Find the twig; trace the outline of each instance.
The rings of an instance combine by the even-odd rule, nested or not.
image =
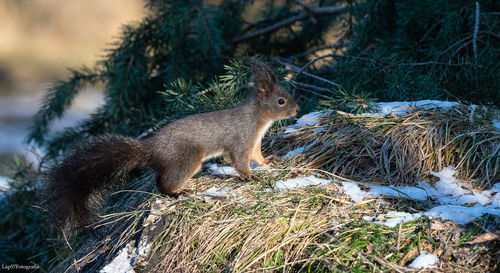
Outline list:
[[[437,57],[435,60],[437,61],[440,57],[453,48],[457,45],[464,42],[472,37],[470,35],[456,42],[450,46],[445,50],[438,56]]]
[[[310,50],[300,53],[288,57],[285,59],[292,60],[298,58],[303,57],[321,50],[332,48],[336,48],[334,49],[345,47],[350,45],[350,43],[343,42],[335,44],[320,46]]]
[[[480,33],[483,33],[488,34],[500,39],[500,34],[497,34],[490,31],[480,31]]]
[[[473,46],[474,62],[477,63],[477,37],[479,29],[479,22],[480,6],[478,2],[476,2],[475,22],[473,38]]]
[[[413,63],[406,63],[390,65],[389,67],[394,67],[399,65],[414,66],[436,65],[453,66],[461,66],[468,65],[480,67],[482,67],[478,65],[473,63],[465,62],[467,63],[447,63],[432,61],[427,61],[429,62]]]
[[[257,27],[261,25],[267,24],[270,23],[276,19],[274,17],[270,17],[265,19],[253,22],[247,23],[247,24],[242,30],[242,32],[245,32],[252,28]]]
[[[322,87],[317,86],[315,85],[298,82],[297,81],[296,86],[297,86],[301,88],[306,88],[320,92],[325,92],[334,94],[336,92],[334,92],[330,89]]]
[[[295,15],[281,21],[264,28],[235,38],[229,41],[229,44],[236,44],[243,41],[265,34],[272,32],[278,29],[292,24],[297,21],[302,20],[308,17],[310,13],[303,11]],[[346,10],[347,6],[345,5],[340,5],[342,6],[322,7],[310,8],[311,13],[316,16],[330,15],[342,12]]]
[[[315,90],[311,90],[307,88],[302,87],[298,87],[296,88],[304,91],[315,95],[319,97],[326,98],[324,99],[328,99],[331,98],[327,96],[314,91]]]
[[[289,69],[295,72],[299,72],[300,70],[300,68],[286,61],[285,61],[278,57],[273,57],[272,59],[284,66],[291,68]],[[340,87],[340,84],[336,83],[318,76],[307,72],[303,72],[302,74],[315,79],[332,85],[338,87]]]
[[[305,11],[309,14],[310,18],[313,23],[313,24],[317,24],[317,22],[316,18],[315,18],[310,6],[306,4],[299,0],[294,0],[294,2],[303,7]]]
[[[332,54],[327,54],[315,58],[311,60],[303,66],[300,70],[295,76],[296,79],[300,74],[302,74],[307,67],[311,65],[317,61],[322,59],[331,57],[336,58],[348,58],[352,59],[365,61],[372,62],[380,66],[383,66],[377,60],[369,58],[359,57],[346,55]]]

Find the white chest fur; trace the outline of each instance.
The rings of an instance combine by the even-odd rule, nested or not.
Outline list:
[[[262,139],[269,128],[272,124],[273,124],[274,120],[270,120],[268,123],[261,127],[257,133],[257,141],[255,142],[259,143]]]

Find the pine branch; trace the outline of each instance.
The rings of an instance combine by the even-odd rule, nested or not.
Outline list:
[[[315,16],[320,16],[331,15],[347,11],[347,5],[342,5],[340,6],[322,7],[318,7],[310,8],[310,12],[303,11],[298,14],[266,27],[256,31],[237,37],[229,41],[229,44],[236,44],[241,42],[247,40],[266,34],[273,32],[279,29],[290,25],[297,21],[303,20],[309,17],[311,14]]]
[[[83,68],[81,71],[71,70],[72,76],[64,81],[57,81],[47,91],[42,100],[42,104],[40,108],[33,118],[32,126],[26,140],[27,143],[33,142],[39,145],[43,144],[49,129],[51,121],[62,116],[65,110],[70,106],[77,94],[81,91],[84,84],[90,84],[101,80],[105,77],[105,73],[96,73],[92,72],[87,68]]]

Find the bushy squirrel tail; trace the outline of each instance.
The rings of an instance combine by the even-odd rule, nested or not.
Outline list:
[[[84,141],[71,151],[67,153],[59,164],[50,169],[43,179],[42,186],[43,205],[48,211],[51,217],[52,229],[62,230],[68,237],[95,220],[97,213],[102,207],[108,192],[114,188],[127,182],[130,174],[133,170],[146,167],[149,162],[149,155],[142,142],[132,138],[114,135],[106,135]]]

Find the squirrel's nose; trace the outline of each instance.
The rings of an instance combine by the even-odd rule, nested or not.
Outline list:
[[[300,110],[300,108],[297,104],[296,108],[296,112],[297,114]]]

